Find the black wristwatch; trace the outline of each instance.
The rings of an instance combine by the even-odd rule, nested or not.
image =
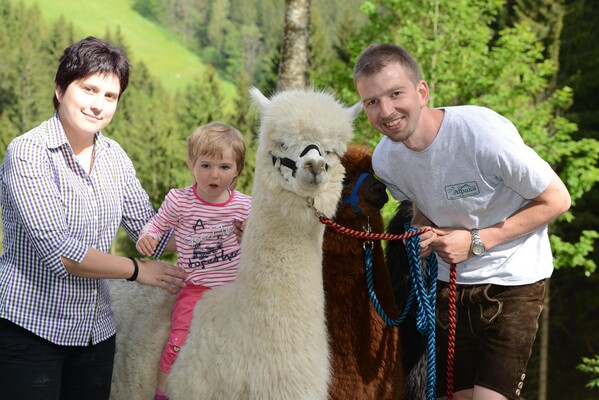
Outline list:
[[[480,238],[478,229],[473,229],[471,232],[471,245],[470,249],[474,255],[479,256],[483,255],[486,251],[486,248],[484,244]]]

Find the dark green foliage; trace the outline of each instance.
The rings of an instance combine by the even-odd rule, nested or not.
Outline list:
[[[7,147],[13,139],[23,132],[18,130],[8,117],[8,113],[4,112],[0,116],[0,158],[4,157]]]
[[[23,132],[38,124],[45,118],[41,115],[51,115],[52,109],[52,97],[54,90],[53,79],[53,72],[48,66],[51,56],[44,52],[44,41],[47,34],[47,29],[38,9],[34,7],[28,9],[21,3],[13,5],[9,2],[2,0],[1,7],[2,11],[0,24],[3,30],[0,41],[0,54],[2,54],[0,65],[0,114],[6,114],[12,123],[19,131]]]
[[[247,194],[252,194],[252,189],[255,163],[255,159],[258,142],[258,125],[257,116],[251,105],[249,94],[250,85],[248,76],[243,73],[240,77],[238,89],[238,95],[235,101],[234,108],[234,112],[229,119],[229,123],[238,129],[243,135],[246,146],[246,156],[244,169],[237,181],[236,189]]]
[[[579,126],[579,130],[574,134],[578,139],[590,138],[599,140],[599,77],[597,66],[599,61],[599,9],[594,2],[581,0],[568,0],[566,4],[566,10],[564,26],[560,49],[560,68],[557,80],[567,83],[573,90],[573,103],[566,115]],[[594,185],[592,189],[582,196],[579,202],[580,210],[587,210],[582,218],[578,219],[572,222],[580,229],[596,229],[599,225],[599,213],[594,211],[599,197],[599,185]],[[599,264],[599,252],[596,251],[592,256],[595,264]]]
[[[105,134],[119,142],[132,160],[136,168],[138,177],[155,207],[160,205],[165,194],[171,187],[179,187],[188,183],[188,175],[183,173],[187,167],[185,156],[185,140],[187,132],[182,129],[174,116],[174,105],[171,95],[156,81],[149,76],[146,67],[142,64],[138,64],[132,76],[128,88],[121,100],[112,123],[105,130]]]
[[[143,16],[151,20],[159,22],[165,11],[164,1],[160,0],[135,0],[133,3],[133,9],[135,10]]]
[[[216,71],[213,67],[209,67],[200,75],[196,76],[195,80],[177,97],[176,104],[176,115],[182,129],[186,132],[186,136],[190,134],[195,128],[206,123],[219,120],[226,123],[226,118],[224,96],[218,80]]]

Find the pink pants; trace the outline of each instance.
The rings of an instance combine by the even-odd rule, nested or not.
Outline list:
[[[210,288],[196,285],[188,285],[180,290],[173,306],[172,315],[172,324],[169,333],[169,337],[160,361],[160,370],[165,373],[169,373],[178,355],[180,348],[184,343],[187,337],[192,319],[194,307],[197,302],[202,296],[205,291],[210,290]]]

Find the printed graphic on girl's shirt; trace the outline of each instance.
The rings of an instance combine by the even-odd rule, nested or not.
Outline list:
[[[226,237],[234,232],[234,225],[221,225],[206,228],[202,220],[198,219],[193,227],[194,232],[186,236],[185,240],[193,249],[193,253],[188,262],[188,267],[193,268],[200,267],[204,270],[207,265],[222,261],[229,261],[235,258],[239,254],[237,249],[228,254],[224,254],[223,243]],[[210,245],[202,244],[210,239]]]

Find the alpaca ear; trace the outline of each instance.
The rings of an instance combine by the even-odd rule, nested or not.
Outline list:
[[[363,105],[362,102],[358,102],[348,109],[348,111],[352,119],[352,121],[356,119],[362,110],[363,109]]]
[[[250,96],[254,104],[255,105],[262,111],[270,106],[271,102],[269,99],[264,96],[258,88],[254,87],[252,87],[249,91]]]

